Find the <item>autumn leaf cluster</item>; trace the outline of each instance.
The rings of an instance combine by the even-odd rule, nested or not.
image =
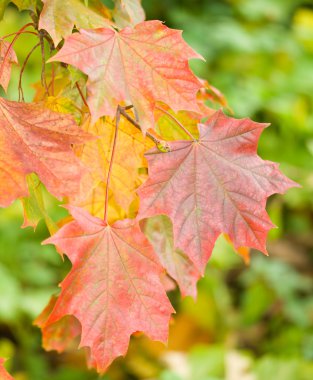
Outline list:
[[[168,277],[177,283],[183,296],[197,296],[196,283],[203,274],[216,240],[220,234],[225,234],[239,252],[246,257],[248,249],[254,248],[266,253],[267,232],[273,227],[265,209],[268,197],[275,193],[282,193],[295,184],[279,171],[277,164],[262,160],[257,154],[258,138],[267,124],[226,116],[227,104],[222,94],[207,82],[196,77],[189,67],[189,59],[203,59],[183,40],[181,31],[171,29],[159,21],[147,21],[139,0],[116,0],[114,9],[109,9],[99,0],[13,0],[20,10],[28,10],[32,20],[13,35],[3,36],[0,40],[0,84],[6,92],[10,81],[12,65],[18,65],[18,58],[14,52],[14,41],[34,33],[39,41],[20,65],[19,102],[0,97],[0,207],[6,207],[19,198],[24,206],[24,226],[35,226],[43,218],[52,236],[44,244],[54,244],[61,255],[66,254],[72,263],[72,269],[61,284],[59,294],[55,295],[35,323],[42,329],[44,348],[61,352],[71,346],[77,337],[85,350],[89,365],[103,373],[115,358],[126,353],[131,335],[139,330],[155,340],[167,342],[169,321],[174,310],[166,294]],[[36,93],[33,103],[24,103],[22,76],[29,57],[36,48],[41,49],[43,61],[40,83],[35,83]],[[47,212],[44,200],[44,188],[65,204],[70,216],[66,220],[54,221]],[[0,6],[0,16],[9,1]]]

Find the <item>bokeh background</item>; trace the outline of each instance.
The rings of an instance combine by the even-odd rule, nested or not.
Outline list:
[[[264,257],[260,252],[252,252],[251,263],[248,267],[226,241],[219,238],[205,276],[198,284],[199,298],[195,301],[188,297],[181,300],[178,290],[171,292],[170,296],[177,313],[172,322],[168,347],[150,341],[141,334],[133,338],[126,359],[117,359],[105,376],[86,370],[83,352],[47,353],[42,350],[40,331],[31,324],[53,293],[57,292],[57,285],[70,268],[68,262],[63,263],[53,247],[39,245],[48,234],[43,222],[34,233],[30,228],[20,229],[22,222],[22,210],[19,201],[7,209],[0,209],[0,357],[10,357],[7,366],[17,380],[138,380],[312,380],[313,373],[313,2],[302,0],[142,0],[148,19],[161,19],[167,26],[184,30],[184,37],[207,61],[190,63],[196,73],[223,92],[236,117],[249,117],[257,121],[272,123],[261,138],[259,153],[263,158],[280,162],[283,172],[302,185],[302,189],[291,189],[286,196],[272,197],[268,204],[268,211],[272,219],[279,227],[270,233],[268,245],[270,257]],[[35,90],[29,85],[40,79],[40,57],[38,51],[30,58],[23,81],[26,99],[31,100]],[[6,11],[4,19],[0,24],[0,36],[15,31],[29,20],[27,13],[19,14],[13,5]],[[21,63],[37,41],[27,34],[16,45],[16,51]],[[9,98],[17,99],[17,68],[9,90]],[[47,199],[54,219],[60,219],[62,211],[56,208],[53,199]]]

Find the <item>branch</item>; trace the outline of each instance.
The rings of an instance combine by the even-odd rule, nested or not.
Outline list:
[[[42,64],[41,77],[41,82],[43,87],[45,88],[47,95],[49,95],[49,91],[47,85],[45,73],[45,54],[44,39],[44,35],[40,30],[38,34],[39,37],[41,49]]]

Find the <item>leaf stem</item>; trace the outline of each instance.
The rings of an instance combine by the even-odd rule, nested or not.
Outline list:
[[[119,123],[120,121],[121,112],[122,108],[119,106],[117,107],[116,116],[116,121],[114,137],[113,142],[111,157],[108,172],[106,183],[105,205],[104,216],[104,221],[107,225],[108,223],[108,208],[109,192],[109,188],[110,180],[113,164],[115,153],[117,140]]]
[[[22,87],[22,77],[27,63],[31,55],[34,51],[36,48],[40,46],[40,43],[37,43],[31,50],[26,57],[22,66],[21,71],[20,69],[19,82],[18,87],[19,97],[19,101],[24,101],[24,95]]]
[[[75,84],[75,85],[83,101],[83,102],[88,109],[89,109],[88,103],[87,102],[84,96],[78,83],[77,81]]]
[[[188,135],[192,140],[195,140],[194,136],[189,132],[177,118],[166,110],[158,106],[155,106],[155,108],[167,115],[170,118]]]
[[[28,31],[18,31],[13,33],[12,33],[2,36],[1,39],[5,39],[10,37],[14,35],[27,34],[31,34],[37,36],[37,33],[36,32]]]
[[[24,25],[19,31],[15,33],[15,36],[11,42],[6,52],[2,61],[2,63],[0,69],[0,77],[2,76],[4,68],[5,62],[11,49],[18,38],[26,28],[34,24],[30,23],[27,23],[29,24]]]
[[[43,87],[44,87],[47,94],[48,96],[49,94],[49,92],[46,80],[45,69],[45,53],[44,38],[44,34],[39,31],[38,35],[39,37],[41,49],[42,64],[41,77],[41,82]]]
[[[133,125],[137,128],[137,129],[142,130],[142,129],[139,123],[130,116],[127,114],[126,110],[131,108],[134,106],[128,106],[124,108],[120,107],[120,114],[125,118]],[[152,140],[156,145],[158,145],[162,144],[162,140],[159,139],[149,132],[147,130],[146,135],[146,136]]]

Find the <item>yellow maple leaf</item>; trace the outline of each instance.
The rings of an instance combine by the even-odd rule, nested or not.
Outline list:
[[[121,116],[119,127],[115,155],[113,163],[109,189],[110,191],[109,206],[115,210],[113,214],[121,215],[124,209],[124,218],[127,214],[131,204],[137,197],[135,191],[147,179],[147,164],[143,154],[153,146],[153,142],[143,136],[142,132]],[[112,147],[115,128],[115,120],[111,118],[99,119],[95,124],[91,124],[89,115],[81,126],[83,130],[98,136],[98,139],[94,141],[76,149],[76,153],[85,166],[90,167],[90,175],[85,178],[82,188],[82,193],[78,204],[85,208],[95,216],[102,217],[105,203],[106,182],[112,153]]]

